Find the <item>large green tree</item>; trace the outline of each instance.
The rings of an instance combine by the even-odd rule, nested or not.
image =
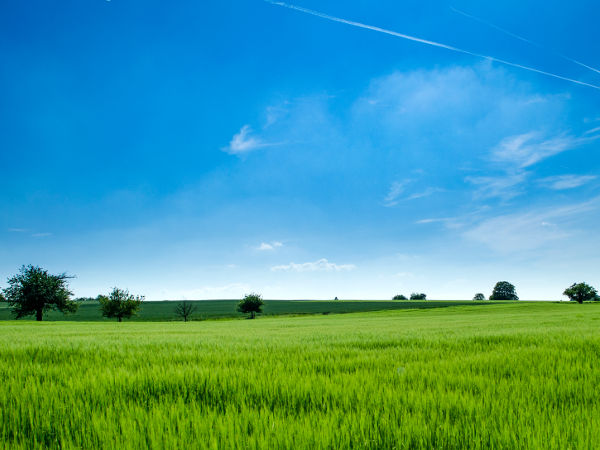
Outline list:
[[[576,301],[581,304],[585,301],[592,301],[597,300],[597,293],[596,289],[584,282],[579,283],[575,283],[573,284],[563,292],[563,295],[569,297],[570,301]]]
[[[520,300],[516,293],[515,286],[507,281],[500,281],[496,283],[496,284],[493,290],[492,295],[488,298],[491,300]]]
[[[19,273],[8,279],[8,287],[3,290],[5,298],[17,319],[35,314],[36,321],[42,321],[44,312],[51,310],[58,310],[64,313],[71,313],[77,311],[78,305],[70,299],[72,293],[68,288],[68,279],[73,278],[64,273],[56,275],[49,274],[48,271],[37,266],[28,265],[21,267]]]
[[[264,303],[262,299],[261,295],[253,293],[246,295],[238,304],[237,309],[239,312],[246,313],[250,313],[250,318],[253,319],[255,318],[255,314],[262,312],[261,310]]]
[[[122,318],[130,318],[136,314],[144,300],[144,296],[135,296],[129,293],[129,291],[121,289],[115,287],[109,296],[98,296],[98,299],[103,316],[110,318],[117,318],[118,322],[122,322]]]

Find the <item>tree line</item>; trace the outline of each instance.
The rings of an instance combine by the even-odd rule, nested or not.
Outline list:
[[[68,288],[68,280],[74,278],[64,273],[54,275],[38,266],[22,266],[18,273],[8,279],[8,286],[0,291],[0,300],[9,304],[16,319],[34,315],[37,321],[42,321],[45,312],[56,310],[65,314],[76,312],[82,302],[93,300],[97,301],[103,316],[109,318],[115,318],[120,322],[125,318],[130,318],[138,312],[145,299],[144,296],[130,294],[128,290],[115,287],[108,295],[99,295],[95,297],[83,297],[72,299],[73,294]],[[574,283],[564,290],[563,294],[573,301],[580,303],[591,301],[600,301],[600,296],[595,288],[584,282]],[[263,300],[259,294],[253,293],[244,296],[237,306],[237,311],[248,314],[252,320],[257,314],[262,312]],[[506,281],[498,281],[495,286],[488,300],[519,300],[514,285]],[[198,307],[194,303],[183,301],[175,306],[174,313],[185,321],[189,320]],[[413,292],[410,296],[410,300],[427,300],[426,294]],[[476,301],[486,300],[484,293],[477,293],[472,299]],[[409,300],[403,294],[397,294],[392,300]]]

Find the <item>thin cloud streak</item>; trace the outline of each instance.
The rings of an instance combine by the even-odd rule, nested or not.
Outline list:
[[[531,67],[511,62],[490,56],[480,54],[441,43],[424,39],[361,23],[340,18],[309,9],[282,2],[278,2],[270,0],[263,0],[272,5],[283,7],[319,17],[328,20],[349,25],[382,33],[408,40],[472,56],[513,67],[544,75],[576,84],[589,87],[600,90],[600,86],[587,83]]]
[[[543,50],[548,51],[563,59],[578,65],[594,72],[600,73],[600,70],[574,59],[561,53],[551,49],[549,49],[538,43],[507,30],[490,22],[465,12],[453,7],[450,7],[451,10],[459,14],[493,28],[509,36],[527,43]]]

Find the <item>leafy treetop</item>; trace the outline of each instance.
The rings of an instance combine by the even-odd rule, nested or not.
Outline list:
[[[72,293],[68,288],[68,279],[73,278],[64,273],[57,275],[49,274],[47,270],[37,266],[28,265],[21,267],[19,273],[8,279],[9,286],[3,290],[5,298],[17,319],[35,314],[37,321],[42,321],[43,313],[49,310],[58,310],[64,313],[71,313],[77,310],[78,305],[70,299]]]
[[[250,318],[254,319],[256,313],[262,313],[261,309],[264,304],[261,295],[255,293],[251,293],[246,295],[238,304],[237,311],[244,313],[250,313]]]
[[[506,281],[500,281],[496,283],[496,284],[493,290],[492,295],[488,298],[491,300],[520,300],[516,293],[514,285]]]
[[[596,289],[584,282],[579,283],[575,283],[573,284],[563,292],[563,295],[569,297],[570,301],[576,301],[581,304],[585,301],[592,301],[598,299],[598,295]]]
[[[103,316],[110,318],[117,318],[119,323],[124,318],[129,318],[136,314],[144,300],[144,296],[135,296],[130,294],[128,290],[123,290],[115,287],[108,297],[104,296],[98,296],[98,298]]]

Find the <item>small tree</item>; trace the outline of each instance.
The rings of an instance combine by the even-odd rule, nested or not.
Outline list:
[[[478,293],[473,297],[473,301],[483,301],[487,299],[483,293]]]
[[[399,294],[397,295],[396,295],[391,299],[394,300],[407,300],[407,297],[403,296],[405,295]]]
[[[500,281],[496,283],[496,284],[493,290],[492,295],[488,298],[491,300],[519,300],[515,290],[515,286],[510,283],[506,281]]]
[[[145,297],[143,296],[135,296],[129,293],[128,290],[123,290],[115,287],[108,297],[104,296],[98,296],[98,298],[103,316],[109,318],[117,318],[119,323],[124,318],[130,318],[137,313]]]
[[[575,283],[573,284],[563,292],[563,295],[569,297],[570,301],[576,301],[581,304],[585,301],[593,301],[597,300],[598,296],[596,289],[584,282],[579,283]]]
[[[190,302],[186,301],[182,301],[175,306],[175,312],[177,316],[183,318],[184,322],[187,322],[190,316],[197,310],[197,306]]]
[[[256,313],[262,313],[261,309],[264,304],[261,295],[255,293],[251,293],[246,295],[238,304],[237,309],[238,312],[246,313],[250,313],[250,318],[254,319]]]
[[[412,293],[410,296],[410,300],[426,300],[426,294],[424,293]]]
[[[70,299],[72,292],[68,290],[67,279],[74,278],[64,274],[52,275],[40,267],[29,265],[22,266],[18,274],[8,279],[9,286],[3,290],[5,298],[17,319],[35,314],[36,321],[42,321],[43,313],[49,310],[58,310],[64,313],[71,313],[77,311],[78,305]]]

